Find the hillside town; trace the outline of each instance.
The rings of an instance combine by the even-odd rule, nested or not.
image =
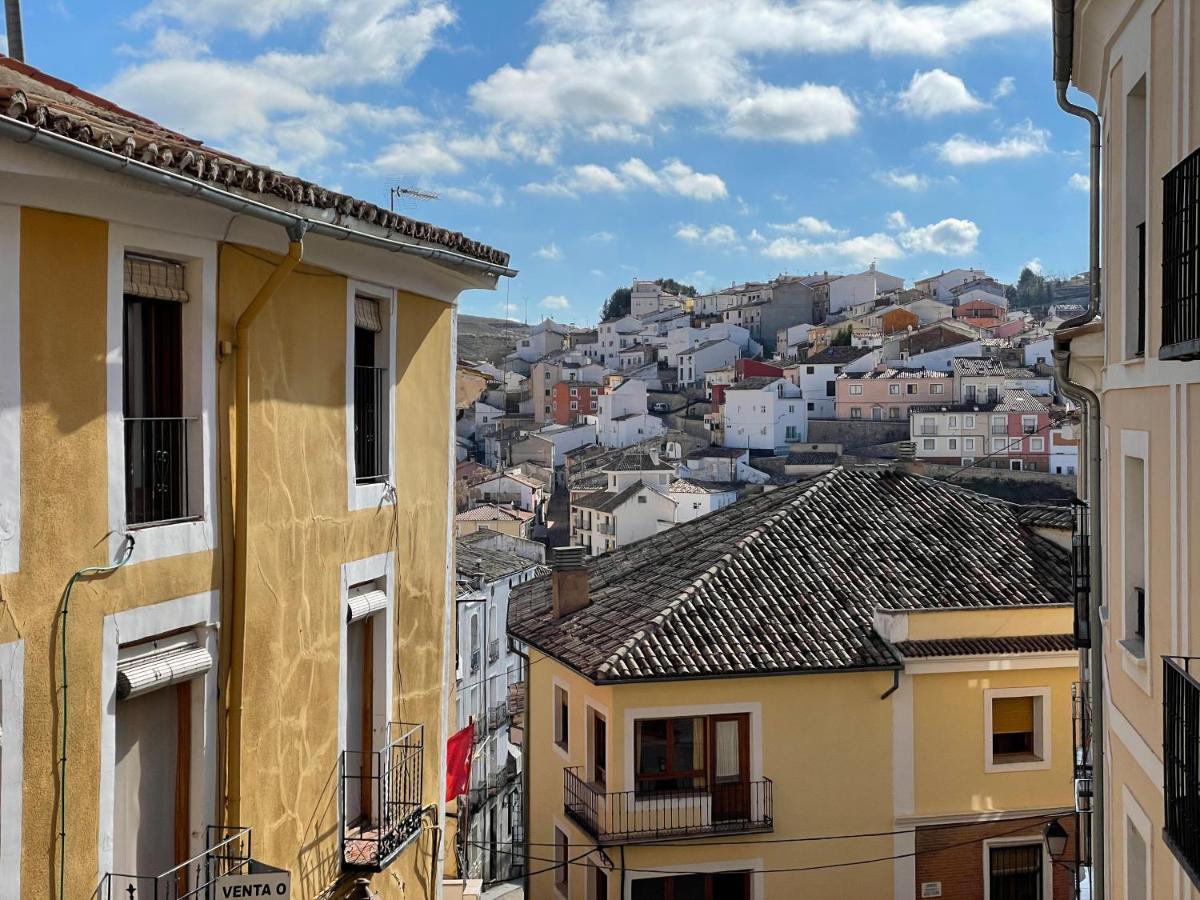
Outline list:
[[[1200,614],[1197,610],[1200,372],[1200,0],[733,4],[540,0],[525,13],[433,0],[142,5],[114,11],[7,0],[0,42],[0,900],[786,900],[1200,900]],[[1052,169],[1058,196],[1008,175],[969,174],[1034,160]],[[841,54],[846,90],[796,63]],[[981,198],[966,214],[917,220],[917,208]],[[1051,68],[1034,94],[1005,56]],[[588,204],[554,219],[550,203]]]

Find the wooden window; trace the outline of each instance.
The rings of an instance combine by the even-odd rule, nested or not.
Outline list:
[[[1034,843],[995,845],[988,848],[988,869],[989,895],[992,900],[1043,900],[1043,877],[1042,873],[1043,845],[1041,841]]]
[[[705,719],[701,717],[641,720],[635,722],[635,755],[636,787],[637,793],[655,793],[665,791],[703,789],[707,785],[705,743]]]
[[[695,874],[669,877],[636,879],[631,884],[631,895],[634,900],[750,900],[751,871]]]
[[[558,892],[564,896],[569,896],[570,852],[570,847],[567,835],[559,829],[555,827],[555,863],[557,867],[554,871],[555,877],[555,885]]]
[[[1034,696],[998,697],[992,699],[992,756],[995,763],[1026,761],[1040,758],[1038,751],[1038,726],[1040,699]]]
[[[559,686],[554,686],[555,707],[554,738],[556,744],[565,751],[569,748],[569,696],[566,689]]]

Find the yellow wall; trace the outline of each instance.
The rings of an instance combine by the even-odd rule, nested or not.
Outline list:
[[[255,857],[292,869],[295,897],[310,898],[328,886],[338,871],[336,749],[340,565],[389,550],[396,553],[397,601],[394,719],[425,724],[424,800],[435,804],[438,794],[445,587],[452,308],[412,294],[399,297],[397,340],[397,504],[380,510],[347,511],[345,400],[346,280],[304,267],[289,279],[254,326],[251,363],[250,570],[245,688],[244,798],[239,824],[252,826]],[[61,726],[56,605],[70,574],[81,566],[107,564],[108,498],[106,433],[107,225],[102,221],[27,208],[21,211],[20,312],[22,415],[22,547],[19,573],[0,576],[0,641],[25,640],[25,736],[22,888],[28,896],[57,897],[57,734]],[[82,582],[74,590],[70,615],[67,898],[92,896],[103,873],[97,871],[101,637],[103,618],[113,612],[220,589],[223,615],[229,612],[232,557],[229,539],[228,448],[223,445],[220,549],[131,565],[108,578]],[[231,340],[234,320],[266,277],[271,266],[227,245],[219,260],[218,336]],[[430,832],[426,831],[372,886],[386,898],[431,896]],[[221,410],[228,411],[233,365],[229,358],[219,372]]]
[[[1061,607],[977,609],[967,610],[937,610],[908,613],[908,640],[921,640],[952,637],[957,638],[1064,634],[1071,633],[1073,628],[1072,609],[1068,606]]]
[[[1075,668],[1042,669],[912,675],[915,816],[936,816],[1008,810],[1074,807],[1073,791],[1071,685],[1079,677]],[[1031,771],[985,772],[985,747],[991,736],[985,733],[985,692],[992,689],[1021,687],[1051,688],[1050,768]]]

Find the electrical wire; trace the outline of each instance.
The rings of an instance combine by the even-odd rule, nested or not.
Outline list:
[[[58,900],[64,900],[65,895],[67,791],[67,784],[68,690],[67,672],[68,668],[67,627],[71,595],[75,585],[80,579],[107,576],[124,566],[132,556],[136,542],[133,534],[125,533],[125,553],[114,565],[85,567],[76,571],[69,580],[62,595],[60,616],[61,622],[60,638],[62,695],[62,714],[59,797],[59,885]]]

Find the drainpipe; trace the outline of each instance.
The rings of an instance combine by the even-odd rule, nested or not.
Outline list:
[[[1093,786],[1093,811],[1091,815],[1091,895],[1094,900],[1105,900],[1105,778],[1103,633],[1100,611],[1103,600],[1101,535],[1103,531],[1100,430],[1100,403],[1098,394],[1070,379],[1070,340],[1055,337],[1053,354],[1057,381],[1064,394],[1078,403],[1084,410],[1086,463],[1084,467],[1083,495],[1089,506],[1090,595],[1089,611],[1091,646],[1088,653],[1089,685],[1092,728],[1090,738]],[[1101,124],[1097,113],[1069,101],[1067,94],[1073,63],[1075,0],[1053,0],[1054,77],[1058,105],[1068,114],[1084,119],[1090,127],[1089,243],[1089,306],[1084,314],[1064,323],[1056,333],[1091,322],[1100,315],[1100,229]]]
[[[229,617],[230,641],[230,667],[228,675],[226,821],[232,825],[241,821],[242,775],[242,737],[243,690],[247,611],[249,456],[250,327],[303,257],[304,225],[288,227],[289,246],[287,255],[276,267],[240,316],[236,324],[235,367],[235,410],[234,521],[234,594]]]
[[[8,49],[8,56],[20,62],[24,62],[23,35],[21,17],[20,0],[5,0],[6,33]]]

